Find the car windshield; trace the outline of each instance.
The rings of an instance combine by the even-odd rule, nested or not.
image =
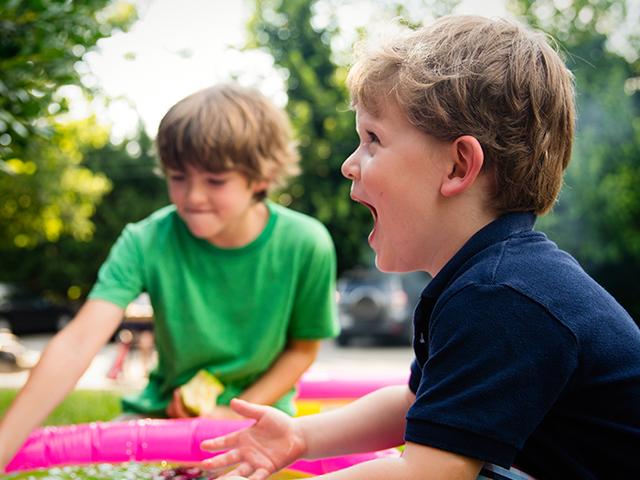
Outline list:
[[[0,283],[0,299],[4,299],[10,297],[15,289],[12,285],[4,284]]]
[[[0,284],[0,300],[10,301],[24,301],[33,300],[37,296],[29,291],[23,288],[21,288],[15,285],[7,284]]]
[[[354,289],[362,286],[383,288],[390,287],[396,283],[401,282],[403,288],[408,294],[411,299],[416,299],[429,280],[429,275],[424,272],[396,273],[385,273],[374,269],[368,270],[355,270],[344,273],[338,283],[338,290],[343,293],[348,293]]]
[[[345,273],[338,283],[338,289],[345,293],[347,293],[360,286],[369,286],[382,287],[391,283],[391,274],[385,274],[376,270],[364,270],[360,271],[358,270]]]

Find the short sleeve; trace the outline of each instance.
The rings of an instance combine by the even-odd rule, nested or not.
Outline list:
[[[505,286],[474,286],[463,289],[434,309],[429,330],[428,357],[424,365],[415,364],[412,370],[412,390],[420,376],[420,383],[416,390],[416,401],[408,412],[406,440],[450,451],[507,467],[511,465],[517,452],[542,420],[569,381],[577,365],[577,344],[572,332],[536,302]]]
[[[416,394],[420,385],[422,371],[416,359],[415,358],[411,364],[410,371],[410,375],[408,384],[409,388],[412,393]]]
[[[335,337],[338,333],[337,310],[335,297],[336,287],[335,281],[336,273],[336,256],[334,244],[329,234],[323,226],[318,225],[313,241],[309,247],[305,249],[305,258],[299,263],[301,270],[298,274],[298,281],[288,333],[290,338],[305,339],[317,339]]]
[[[144,290],[144,281],[143,260],[139,243],[133,225],[128,225],[123,231],[111,249],[107,259],[102,265],[99,271],[97,280],[88,296],[91,299],[99,299],[108,301],[124,308]]]

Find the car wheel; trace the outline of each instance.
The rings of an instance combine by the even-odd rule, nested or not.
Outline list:
[[[351,341],[351,336],[347,334],[343,333],[342,333],[336,338],[336,342],[338,346],[344,347],[349,345]]]
[[[56,322],[56,328],[59,332],[61,330],[69,324],[72,319],[73,318],[69,315],[67,314],[63,314],[58,317],[58,318]]]
[[[3,317],[0,317],[0,329],[4,329],[11,330],[11,324],[9,320]]]

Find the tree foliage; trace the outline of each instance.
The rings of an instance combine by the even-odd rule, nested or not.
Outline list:
[[[99,40],[128,25],[135,18],[135,11],[131,5],[122,2],[112,3],[108,0],[89,0],[81,2],[50,0],[2,0],[0,4],[0,121],[0,165],[5,172],[0,174],[0,246],[31,247],[40,242],[57,240],[62,234],[70,234],[78,240],[89,240],[93,228],[90,219],[101,196],[109,190],[109,181],[103,176],[94,174],[82,165],[83,156],[88,149],[101,147],[108,141],[108,131],[93,119],[77,122],[69,121],[66,116],[69,107],[63,89],[74,86],[88,96],[93,92],[82,84],[82,58]]]
[[[81,77],[77,67],[84,54],[102,38],[110,36],[114,30],[124,28],[134,19],[135,11],[131,5],[124,3],[111,4],[109,0],[64,1],[54,0],[1,0],[0,5],[0,69],[3,73],[0,83],[0,158],[21,157],[32,138],[37,137],[47,140],[51,133],[50,123],[42,120],[53,114],[64,112],[68,107],[66,101],[57,95],[62,85],[81,85]]]
[[[77,299],[87,292],[112,243],[126,222],[139,219],[166,202],[163,181],[153,173],[155,162],[151,154],[151,141],[142,130],[133,138],[117,146],[109,143],[109,127],[98,123],[94,117],[71,120],[66,94],[70,90],[81,93],[89,101],[96,92],[86,80],[87,70],[81,59],[102,39],[128,27],[135,18],[135,9],[127,2],[108,0],[65,1],[55,0],[0,0],[0,163],[6,173],[0,172],[0,280],[27,284],[35,290],[49,292],[64,298]]]
[[[370,214],[363,208],[357,206],[349,198],[350,183],[341,176],[340,166],[356,145],[354,116],[349,107],[349,100],[345,85],[346,69],[333,63],[330,41],[335,28],[313,28],[312,23],[312,6],[315,2],[307,0],[285,0],[281,2],[257,0],[255,14],[249,26],[253,39],[251,46],[266,48],[285,75],[288,98],[287,110],[292,122],[299,144],[302,172],[278,198],[280,202],[316,217],[328,227],[337,245],[340,270],[362,262],[364,232],[371,224]]]
[[[38,137],[30,139],[23,149],[23,159],[13,158],[6,162],[13,174],[0,174],[0,247],[30,247],[42,242],[56,242],[64,233],[82,241],[90,240],[93,232],[93,226],[90,219],[94,212],[94,205],[112,185],[104,175],[98,175],[82,165],[84,153],[87,149],[102,147],[107,143],[109,132],[108,128],[98,125],[94,117],[85,120],[61,123],[53,121],[47,142]]]
[[[85,153],[84,164],[95,177],[109,179],[111,189],[100,201],[91,217],[92,233],[90,242],[80,241],[69,234],[64,234],[56,241],[46,241],[24,248],[0,248],[0,281],[12,281],[24,284],[37,291],[43,290],[55,297],[78,300],[85,296],[95,280],[97,271],[122,229],[127,223],[140,220],[156,209],[168,203],[165,182],[156,172],[156,162],[151,140],[141,127],[134,138],[117,145],[106,143],[100,148],[90,150]]]
[[[637,296],[637,279],[640,272],[640,191],[637,187],[640,181],[640,95],[638,89],[640,77],[640,44],[638,40],[637,21],[629,18],[625,2],[609,0],[576,0],[560,4],[549,0],[516,0],[510,6],[526,21],[556,38],[565,52],[568,66],[575,75],[577,95],[578,124],[573,157],[567,172],[565,184],[554,212],[540,221],[540,226],[564,248],[573,254],[636,318],[640,318],[640,302]]]

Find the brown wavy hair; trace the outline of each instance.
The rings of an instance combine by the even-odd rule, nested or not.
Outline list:
[[[472,16],[447,16],[426,27],[393,35],[376,46],[361,44],[347,80],[354,106],[360,104],[374,115],[379,114],[388,100],[396,102],[414,126],[441,140],[452,141],[463,135],[472,135],[480,142],[485,156],[484,171],[492,175],[494,188],[490,196],[491,207],[500,213],[512,211],[532,211],[538,214],[546,213],[553,206],[562,185],[563,173],[570,161],[575,124],[574,85],[573,76],[544,34],[532,31],[513,21]]]
[[[217,172],[236,170],[242,173],[251,181],[268,181],[270,186],[282,186],[288,178],[298,173],[299,156],[292,136],[290,124],[287,115],[257,90],[230,83],[223,83],[201,90],[179,101],[166,114],[160,123],[156,143],[162,169],[185,170],[187,165],[204,171]]]

